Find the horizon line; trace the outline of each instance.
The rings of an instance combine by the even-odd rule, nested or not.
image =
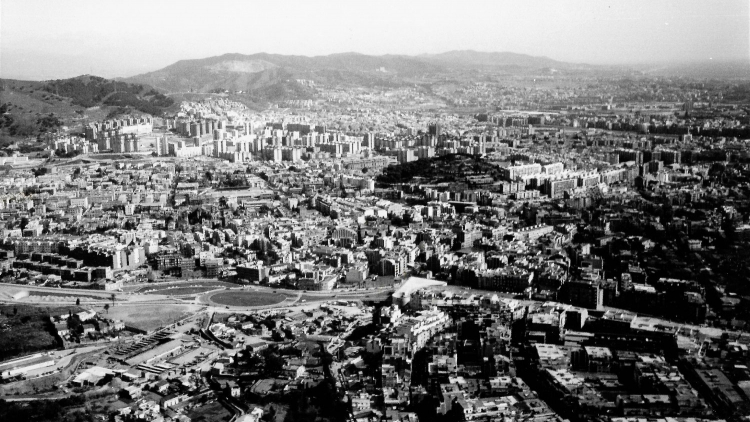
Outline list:
[[[735,58],[714,60],[713,58],[701,59],[689,59],[665,61],[621,62],[607,62],[597,63],[560,60],[542,55],[535,55],[510,51],[487,51],[471,49],[463,49],[459,50],[451,50],[435,53],[406,54],[402,53],[371,54],[354,51],[348,51],[314,55],[271,53],[264,51],[250,53],[226,52],[204,57],[180,59],[157,69],[141,71],[127,76],[101,76],[95,73],[83,73],[75,76],[43,78],[37,77],[31,78],[27,76],[15,75],[7,76],[0,74],[0,79],[4,79],[24,81],[47,81],[61,79],[68,79],[85,76],[95,76],[112,80],[129,78],[157,71],[184,61],[196,61],[232,55],[245,56],[264,55],[290,57],[318,58],[345,55],[357,55],[371,57],[391,57],[420,58],[432,56],[438,56],[453,53],[500,54],[508,54],[553,61],[566,65],[582,65],[596,67],[630,67],[635,71],[642,71],[636,67],[657,66],[664,67],[675,66],[715,64],[738,64],[750,66],[750,57],[744,58]]]

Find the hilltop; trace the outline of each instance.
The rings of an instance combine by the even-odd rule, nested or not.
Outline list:
[[[174,100],[146,85],[116,81],[89,75],[84,75],[74,78],[45,81],[26,81],[6,79],[0,79],[0,137],[17,137],[34,136],[42,132],[65,126],[76,126],[88,120],[96,120],[131,113],[145,113],[157,116],[177,108]]]
[[[88,108],[102,105],[122,107],[130,107],[141,112],[155,115],[159,115],[174,104],[174,101],[150,87],[139,84],[132,84],[120,81],[110,80],[94,76],[85,75],[80,77],[61,80],[48,81],[42,89],[50,93],[70,98],[72,104]]]

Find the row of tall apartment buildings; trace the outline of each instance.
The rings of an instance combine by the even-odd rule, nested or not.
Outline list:
[[[87,141],[96,143],[98,151],[111,150],[116,153],[127,153],[139,151],[138,141],[139,135],[152,133],[153,129],[153,119],[150,117],[142,117],[140,118],[130,118],[118,120],[106,120],[102,122],[89,123],[84,129],[85,137]]]
[[[310,134],[300,136],[298,132],[279,136],[268,129],[263,135],[250,134],[238,136],[222,129],[214,129],[213,139],[204,140],[197,136],[187,139],[170,139],[166,137],[157,140],[156,147],[156,154],[183,157],[198,156],[202,155],[225,159],[234,162],[240,162],[255,159],[277,162],[286,161],[297,162],[301,160],[304,155],[309,153],[324,154],[328,157],[338,158],[353,155],[358,155],[362,149],[362,142],[360,137],[353,137],[341,134]]]
[[[122,119],[116,120],[107,120],[100,122],[89,123],[84,129],[86,139],[90,141],[97,140],[103,134],[116,131],[122,134],[137,134],[151,133],[153,130],[153,119],[147,115],[147,117]]]

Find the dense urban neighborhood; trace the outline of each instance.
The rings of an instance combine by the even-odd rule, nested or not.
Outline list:
[[[236,83],[180,79],[166,70],[116,82],[90,76],[38,83],[3,79],[0,166],[0,420],[239,422],[345,421],[690,422],[742,421],[750,417],[750,88],[748,80],[657,76],[635,71],[550,66],[512,74],[467,64],[443,74],[430,73],[434,62],[414,59],[396,70],[396,58],[357,74],[341,65],[342,72],[286,79],[262,89],[241,90]],[[228,55],[211,62],[215,69],[275,69],[273,62]],[[71,115],[50,111],[64,103]]]

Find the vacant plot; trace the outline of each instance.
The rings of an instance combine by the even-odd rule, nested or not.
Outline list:
[[[126,326],[137,328],[149,332],[158,328],[172,323],[198,311],[200,307],[193,305],[165,304],[129,304],[127,305],[118,305],[110,307],[108,311],[101,309],[97,309],[102,316],[109,319],[122,320]]]
[[[210,301],[220,305],[239,306],[263,306],[277,304],[282,302],[288,297],[292,297],[281,293],[277,293],[254,291],[228,291],[214,294],[209,297]]]
[[[217,401],[200,407],[195,408],[188,413],[188,417],[193,421],[199,422],[200,421],[229,421],[232,417],[232,413],[228,410],[220,403]]]
[[[374,280],[368,280],[365,287],[373,287],[377,288],[382,287],[389,287],[393,286],[395,281],[395,277],[391,276],[379,276]]]

